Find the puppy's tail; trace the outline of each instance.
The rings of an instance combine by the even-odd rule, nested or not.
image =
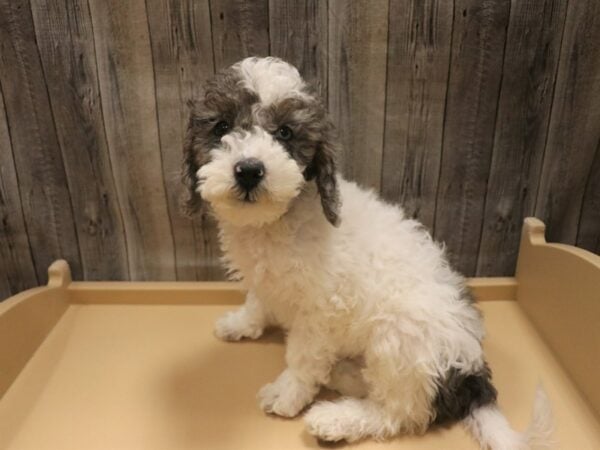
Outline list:
[[[552,439],[553,420],[550,402],[542,387],[538,386],[535,397],[531,423],[526,432],[520,433],[513,430],[504,416],[499,409],[496,404],[487,405],[473,410],[469,416],[462,421],[465,426],[475,438],[483,449],[498,450],[537,450],[553,448],[555,444]]]

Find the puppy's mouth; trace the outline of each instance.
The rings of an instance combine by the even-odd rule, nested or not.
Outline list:
[[[255,187],[251,189],[246,189],[243,187],[236,184],[216,195],[212,194],[209,198],[204,199],[214,203],[223,203],[251,205],[261,203],[263,202],[263,200],[268,202],[270,198],[267,188],[261,185]],[[197,185],[197,190],[203,195],[202,187],[206,180],[206,179],[199,178]]]
[[[236,186],[233,190],[234,197],[238,200],[243,203],[252,204],[258,202],[260,196],[263,190],[260,186],[254,188],[249,190],[244,188],[240,186]]]

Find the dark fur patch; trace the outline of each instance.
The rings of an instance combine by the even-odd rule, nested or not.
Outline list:
[[[262,125],[267,131],[274,133],[280,126],[285,125],[290,127],[294,135],[293,139],[282,143],[292,157],[300,164],[307,167],[313,159],[317,148],[316,143],[322,139],[324,131],[327,127],[326,113],[322,104],[316,99],[289,98],[280,102],[273,104],[261,111]]]
[[[314,174],[321,199],[322,208],[327,219],[333,226],[339,226],[340,222],[339,215],[341,204],[339,196],[339,191],[336,174],[336,147],[332,140],[327,140],[320,143],[312,163],[309,168]]]
[[[478,372],[469,374],[465,374],[454,368],[451,368],[444,378],[439,381],[438,391],[433,403],[433,408],[435,412],[435,418],[432,424],[437,425],[444,425],[464,419],[475,409],[495,402],[497,397],[497,392],[491,381],[491,372],[486,362],[483,368]]]
[[[196,189],[198,181],[196,174],[199,168],[210,161],[209,151],[220,143],[220,138],[213,133],[213,129],[219,121],[224,120],[241,128],[247,128],[251,127],[252,105],[258,101],[256,94],[240,87],[240,78],[238,73],[230,68],[220,72],[212,79],[207,82],[204,89],[204,97],[200,100],[189,102],[190,114],[184,145],[184,152],[182,172],[182,181],[186,188],[186,194],[182,202],[182,210],[187,215],[191,215],[199,211],[202,205],[202,200]]]
[[[283,143],[290,154],[297,162],[305,167],[304,176],[307,181],[315,179],[321,199],[324,214],[328,221],[335,226],[339,225],[339,215],[340,201],[336,175],[337,169],[336,161],[338,152],[337,141],[333,125],[327,117],[326,109],[317,98],[304,99],[296,98],[290,98],[270,106],[264,113],[265,123],[261,124],[267,129],[273,132],[282,124],[289,125],[294,133],[294,138],[288,142]]]
[[[471,305],[476,305],[476,301],[472,292],[469,288],[465,286],[463,290],[463,295],[462,297],[464,301]]]

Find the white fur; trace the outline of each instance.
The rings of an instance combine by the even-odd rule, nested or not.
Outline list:
[[[233,66],[240,73],[245,87],[259,96],[262,104],[266,106],[286,97],[295,96],[305,96],[304,92],[305,84],[298,71],[295,67],[277,58],[271,57],[261,58],[251,57],[243,60]]]
[[[499,409],[496,405],[485,406],[475,410],[472,414],[463,421],[464,425],[471,433],[483,448],[488,448],[494,450],[538,450],[553,448],[555,444],[552,439],[553,422],[550,403],[545,392],[540,385],[536,392],[531,423],[528,429],[523,433],[519,433],[513,430]]]
[[[435,416],[431,403],[437,391],[436,380],[451,367],[467,372],[480,370],[484,363],[481,342],[484,333],[480,314],[465,298],[464,279],[450,268],[441,248],[418,222],[405,217],[402,209],[381,202],[374,194],[338,177],[343,204],[340,211],[341,227],[335,228],[324,218],[315,182],[304,182],[301,168],[272,136],[257,126],[249,132],[229,134],[222,139],[223,144],[212,151],[212,160],[198,171],[200,195],[211,204],[220,224],[220,239],[228,272],[245,283],[248,293],[245,306],[217,321],[216,336],[229,340],[258,337],[266,326],[277,325],[288,331],[286,355],[287,368],[275,382],[259,390],[259,402],[264,411],[294,417],[313,400],[321,385],[337,386],[342,392],[359,397],[315,404],[305,418],[309,432],[328,440],[355,440],[365,437],[385,438],[400,432],[424,432]],[[255,90],[264,104],[299,93],[304,85],[295,69],[279,60],[250,58],[236,65],[248,88]],[[508,436],[510,428],[497,409],[492,407],[476,410],[466,423],[484,445],[491,445],[494,450],[504,449],[498,435]],[[253,156],[264,162],[266,174],[253,203],[242,202],[236,192],[233,170],[236,161]]]
[[[287,359],[290,370],[310,386],[328,383],[333,363],[343,358],[364,357],[363,377],[370,387],[369,398],[395,426],[395,431],[424,431],[433,415],[429,405],[436,392],[435,377],[453,366],[475,371],[484,364],[480,341],[483,331],[479,315],[462,297],[462,278],[450,269],[440,248],[416,221],[406,219],[400,209],[378,201],[373,193],[359,189],[355,184],[341,180],[342,207],[340,228],[334,228],[323,218],[316,190],[312,184],[305,185],[303,194],[293,200],[288,211],[277,221],[259,227],[241,226],[224,218],[221,222],[221,239],[230,271],[242,274],[251,296],[260,300],[262,308],[248,310],[247,321],[283,326],[289,331]]]
[[[252,225],[257,226],[277,220],[287,211],[289,203],[300,191],[303,177],[299,167],[287,154],[280,144],[268,133],[260,127],[254,127],[251,132],[233,133],[222,138],[222,144],[211,152],[212,160],[200,168],[197,175],[200,181],[199,191],[204,199],[210,202],[219,217],[242,225]],[[239,196],[235,195],[235,180],[233,174],[233,168],[237,162],[252,157],[261,160],[265,166],[265,175],[257,194],[257,202],[251,204],[240,202]]]

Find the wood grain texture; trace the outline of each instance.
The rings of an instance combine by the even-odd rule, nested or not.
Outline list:
[[[24,221],[21,200],[6,117],[2,89],[0,89],[0,300],[7,297],[12,293],[21,291],[37,285],[37,279],[27,232]]]
[[[523,219],[533,214],[546,140],[566,9],[566,3],[561,0],[546,0],[537,2],[516,2],[512,8],[506,43],[506,47],[491,166],[483,215],[483,226],[476,273],[483,274],[513,275],[516,262]]]
[[[394,18],[394,25],[390,26],[387,62],[387,79],[385,121],[385,133],[382,168],[382,196],[389,201],[400,203],[408,217],[417,218],[429,228],[433,228],[442,145],[444,114],[448,75],[453,16],[453,3],[442,0],[390,0],[390,18]]]
[[[82,269],[68,185],[49,101],[47,89],[36,43],[30,6],[27,0],[1,0],[0,5],[0,82],[4,96],[8,126],[10,134],[25,223],[29,237],[38,281],[44,284],[47,279],[47,268],[56,259],[65,258],[71,266],[74,278],[81,279]]]
[[[98,70],[99,83],[108,145],[126,232],[129,263],[132,280],[171,280],[176,278],[174,248],[162,171],[152,59],[145,5],[143,0],[127,1],[90,1]]]
[[[349,2],[341,0],[330,0],[329,5],[329,16],[328,39],[329,43],[328,80],[328,104],[334,123],[338,128],[343,149],[340,159],[340,167],[344,175],[364,186],[380,191],[383,147],[387,48],[388,22],[388,9],[389,5],[387,0],[360,0]]]
[[[124,280],[129,278],[126,241],[110,163],[101,109],[91,20],[87,1],[79,0],[65,2],[59,1],[31,0],[31,4],[39,51],[45,76],[59,143],[61,148],[68,182],[71,187],[71,198],[81,257],[84,278],[90,280]]]
[[[600,3],[593,0],[583,0],[569,3],[547,142],[536,205],[536,216],[546,222],[547,226],[546,236],[549,241],[557,241],[572,244],[576,242],[583,198],[589,173],[600,138],[600,45]]]
[[[450,74],[445,117],[442,160],[437,197],[434,233],[436,238],[445,242],[451,262],[465,275],[475,274],[480,239],[486,186],[489,173],[498,98],[502,70],[505,38],[509,17],[510,1],[474,0],[457,0],[455,5]]]
[[[209,4],[205,2],[170,0],[146,0],[152,51],[156,90],[159,133],[163,174],[165,181],[171,226],[174,238],[177,280],[207,280],[224,279],[224,274],[219,262],[217,227],[213,219],[206,215],[189,219],[180,213],[180,202],[183,186],[181,182],[181,169],[183,142],[189,114],[187,102],[203,94],[202,84],[214,74]]]
[[[328,29],[327,28],[328,18],[327,1],[311,0],[301,2],[290,0],[269,0],[269,23],[270,53],[287,61],[297,67],[304,79],[312,85],[323,99],[327,98]]]
[[[523,217],[535,214],[547,223],[549,240],[570,243],[600,253],[600,4],[592,0],[305,0],[103,0],[0,0],[0,98],[0,184],[0,298],[46,280],[46,268],[56,257],[69,259],[75,279],[221,279],[216,222],[206,215],[189,220],[179,213],[181,148],[188,115],[187,100],[201,96],[203,82],[215,72],[249,55],[275,55],[289,61],[315,86],[329,108],[341,140],[340,168],[346,177],[379,191],[387,201],[401,204],[409,216],[419,219],[446,243],[453,264],[467,275],[512,275]]]
[[[215,69],[220,70],[248,56],[266,56],[270,53],[269,44],[269,0],[255,0],[251,1],[241,0],[210,0]]]
[[[596,149],[595,156],[588,175],[585,193],[583,199],[577,239],[576,245],[590,251],[600,254],[600,140]]]

